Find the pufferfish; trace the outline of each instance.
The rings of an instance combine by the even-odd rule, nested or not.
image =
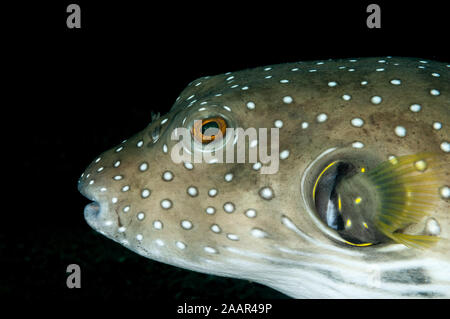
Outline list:
[[[83,195],[93,201],[83,210],[86,221],[96,231],[147,258],[194,271],[255,281],[295,298],[361,298],[450,297],[449,141],[450,109],[450,64],[413,58],[385,57],[300,62],[266,66],[200,78],[190,83],[177,99],[168,114],[155,116],[145,129],[97,157],[79,179],[78,188]]]

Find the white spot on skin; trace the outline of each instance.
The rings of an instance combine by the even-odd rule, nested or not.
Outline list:
[[[142,198],[147,198],[149,197],[151,192],[150,191],[149,189],[143,189],[141,193]]]
[[[273,191],[271,187],[264,187],[260,189],[259,194],[262,198],[268,200],[272,199],[274,195]]]
[[[280,79],[280,83],[284,83],[282,84],[287,83],[290,81],[286,79],[282,79],[281,81]]]
[[[117,181],[124,179],[123,178],[123,176],[121,175],[117,175],[112,178]]]
[[[213,215],[215,212],[216,211],[214,207],[210,206],[205,209],[207,210],[205,210],[208,215]]]
[[[257,238],[263,238],[268,236],[268,234],[262,230],[257,228],[253,228],[251,231],[251,235]]]
[[[163,199],[165,200],[162,200],[160,204],[163,209],[170,209],[172,207],[172,203],[171,200],[167,199]]]
[[[192,197],[196,197],[198,194],[198,190],[195,186],[191,186],[189,187],[188,187],[187,191],[188,195]]]
[[[354,118],[351,120],[351,124],[355,127],[362,127],[364,124],[364,120],[363,120],[360,118]]]
[[[219,233],[221,232],[221,228],[216,224],[214,224],[209,228],[215,233]]]
[[[153,223],[153,228],[157,230],[161,230],[163,227],[163,225],[161,221],[157,220],[156,219]]]
[[[192,229],[193,225],[190,221],[186,220],[182,220],[181,223],[181,227],[184,229],[188,230]]]
[[[301,126],[302,128],[303,129],[307,129],[309,125],[307,122],[302,122]]]
[[[121,162],[120,160],[117,160],[114,164],[113,166],[116,168],[120,166]]]
[[[401,84],[401,80],[397,79],[394,79],[390,81],[391,84],[396,85],[400,85]]]
[[[141,164],[140,163],[139,169],[142,173],[143,172],[147,170],[148,168],[148,163],[144,162]]]
[[[440,130],[442,127],[442,123],[438,122],[434,122],[433,124],[433,128],[436,130]]]
[[[107,190],[107,188],[103,187],[101,188],[100,189],[101,192],[106,192]]]
[[[189,170],[192,170],[194,167],[192,163],[190,162],[184,162],[184,167]]]
[[[144,144],[142,140],[141,140],[137,142],[136,146],[139,148],[141,148],[143,145]]]
[[[289,104],[293,102],[293,98],[290,96],[285,96],[284,98],[283,96],[283,101],[285,104]]]
[[[245,213],[245,214],[248,218],[252,218],[256,217],[256,210],[252,209],[248,209]]]
[[[233,234],[227,234],[227,238],[234,241],[238,241],[239,239],[239,237],[237,235]]]
[[[346,94],[342,96],[342,99],[346,101],[347,101],[351,100],[351,96],[347,94]]]
[[[440,234],[440,226],[438,222],[433,218],[429,218],[426,224],[426,231],[429,235],[434,236],[439,236]]]
[[[251,101],[249,101],[246,105],[248,109],[252,110],[255,109],[255,103]]]
[[[119,152],[123,149],[123,146],[118,147],[115,151],[116,152],[118,153]]]
[[[444,186],[439,189],[440,196],[444,199],[449,199],[450,197],[450,188],[448,186]]]
[[[445,141],[441,143],[440,146],[441,150],[442,150],[447,153],[450,152],[450,143],[446,141]]]
[[[367,85],[368,83],[368,81],[363,81],[359,84],[363,85]]]
[[[95,163],[98,163],[101,159],[101,157],[98,157],[95,161]]]
[[[431,89],[433,90],[430,90],[430,94],[434,96],[439,96],[440,95],[440,91],[435,89]]]
[[[417,104],[413,104],[410,106],[410,110],[413,112],[419,112],[421,109],[421,105]]]
[[[217,189],[213,188],[208,191],[208,195],[211,197],[215,197],[216,196],[218,192]]]
[[[406,135],[406,129],[402,126],[396,126],[395,129],[395,134],[400,137],[405,137]]]
[[[113,197],[111,200],[112,203],[114,204],[118,202],[118,198],[117,197]]]
[[[122,226],[118,228],[118,232],[121,233],[125,232],[126,228],[127,227]]]
[[[205,252],[212,254],[217,254],[217,250],[211,247],[207,246],[205,247],[204,248]]]
[[[140,221],[141,221],[145,218],[145,214],[143,212],[139,212],[137,215],[137,219]]]
[[[280,153],[279,157],[280,155],[280,159],[282,159],[283,160],[288,158],[290,153],[289,150],[284,150]]]
[[[121,190],[123,191],[121,192],[127,192],[130,188],[130,186],[128,185],[124,185],[126,186],[123,186]]]
[[[92,180],[89,182],[89,186],[90,185],[94,184],[94,180]]]
[[[156,239],[155,242],[158,246],[164,246],[164,242],[160,239]]]
[[[274,122],[274,126],[278,128],[284,127],[283,126],[283,121],[279,120],[277,120]]]
[[[229,202],[228,202],[224,204],[223,208],[225,212],[229,213],[233,213],[235,209],[235,207],[233,203]]]
[[[161,125],[166,123],[168,120],[166,117],[165,119],[163,119],[160,123]],[[193,96],[192,95],[192,97],[193,97]]]
[[[126,213],[130,210],[130,206],[128,205],[126,206],[122,209],[123,212]]]
[[[440,77],[440,74],[438,73],[432,73],[431,75],[434,77]]]
[[[97,172],[100,172],[104,170],[104,167],[101,167],[97,169]]]
[[[259,162],[257,162],[253,164],[252,168],[257,171],[262,167],[262,164]]]
[[[375,104],[376,105],[380,104],[382,102],[382,98],[379,96],[373,96],[371,99],[371,103]]]
[[[163,174],[162,178],[164,179],[162,180],[169,181],[173,180],[174,177],[172,172],[168,171],[165,171]]]
[[[227,106],[223,106],[224,109],[228,111],[231,111],[231,108]]]
[[[224,177],[225,181],[228,182],[232,181],[233,177],[233,174],[231,173],[227,173]]]
[[[356,148],[360,149],[364,147],[364,144],[361,142],[357,142],[359,141],[352,143],[352,147],[355,148]]]
[[[334,87],[338,85],[338,83],[334,81],[330,81],[332,82],[328,82],[328,86],[330,87]]]
[[[175,244],[177,248],[180,248],[178,249],[184,250],[186,248],[186,244],[182,242],[178,241],[175,243]]]
[[[167,153],[168,151],[168,146],[165,144],[164,143],[162,147],[163,153]]]
[[[327,114],[323,113],[322,113],[318,115],[317,116],[317,122],[321,123],[325,122],[328,118]]]
[[[143,237],[143,235],[142,234],[138,234],[137,233],[136,238],[138,241],[142,241]]]

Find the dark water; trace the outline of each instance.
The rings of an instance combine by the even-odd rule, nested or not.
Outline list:
[[[230,5],[219,10],[207,7],[195,8],[189,6],[160,8],[105,4],[96,6],[82,2],[82,30],[65,29],[65,5],[59,3],[54,5],[46,4],[45,8],[32,7],[39,15],[23,11],[28,24],[10,25],[14,54],[6,62],[14,69],[8,79],[13,97],[7,105],[13,116],[1,118],[11,126],[3,138],[9,145],[1,150],[6,160],[4,185],[10,188],[2,210],[3,217],[0,238],[1,260],[7,269],[1,273],[0,294],[28,299],[61,299],[106,298],[148,299],[153,297],[182,300],[213,298],[288,298],[274,290],[246,281],[199,274],[147,260],[92,231],[84,221],[82,211],[88,201],[77,192],[77,180],[84,169],[98,154],[144,128],[150,120],[151,112],[167,112],[183,87],[198,77],[263,65],[312,59],[397,55],[450,61],[444,38],[444,13],[436,6],[424,7],[384,6],[382,30],[369,30],[365,25],[365,4],[346,5],[302,4],[293,7],[260,5],[244,9]],[[66,288],[66,266],[73,263],[81,265],[82,289]]]

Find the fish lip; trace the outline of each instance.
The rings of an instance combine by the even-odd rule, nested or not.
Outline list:
[[[101,207],[99,203],[95,201],[93,201],[85,206],[84,211],[84,215],[85,219],[89,221],[97,218],[101,211]]]

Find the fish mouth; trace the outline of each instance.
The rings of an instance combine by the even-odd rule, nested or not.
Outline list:
[[[98,202],[94,201],[85,206],[84,211],[84,215],[86,219],[88,219],[97,218],[97,217],[100,212],[100,206]]]
[[[84,217],[89,226],[90,226],[94,229],[98,229],[99,225],[99,214],[100,216],[102,210],[100,205],[97,201],[93,201],[85,206],[84,211]]]

